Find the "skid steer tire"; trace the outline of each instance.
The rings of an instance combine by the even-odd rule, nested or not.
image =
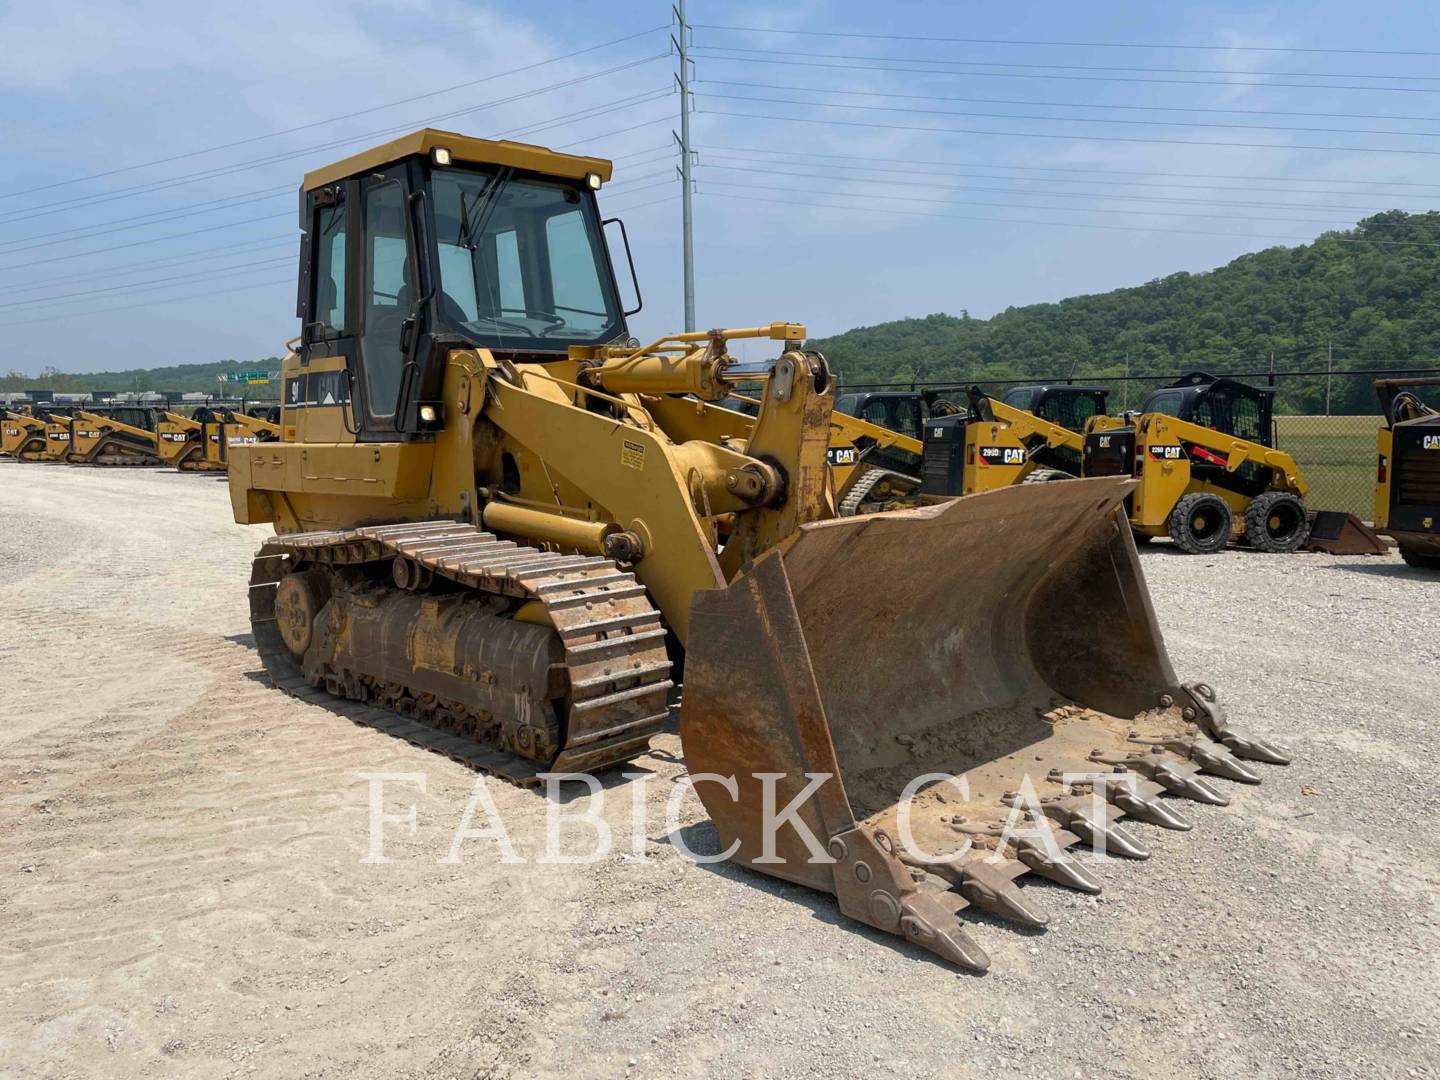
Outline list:
[[[1188,554],[1212,554],[1223,550],[1229,542],[1233,527],[1233,513],[1223,499],[1213,494],[1198,492],[1181,497],[1173,509],[1167,523],[1168,533],[1175,545]]]
[[[1299,498],[1287,492],[1267,492],[1255,498],[1246,509],[1244,517],[1245,536],[1250,545],[1257,550],[1270,553],[1289,553],[1298,550],[1309,536],[1309,520],[1303,504]]]
[[[1399,550],[1401,556],[1405,563],[1415,568],[1436,571],[1440,571],[1440,554],[1424,552],[1401,546]]]
[[[1062,470],[1049,468],[1037,468],[1025,476],[1021,483],[1028,484],[1043,483],[1073,479],[1071,475]]]

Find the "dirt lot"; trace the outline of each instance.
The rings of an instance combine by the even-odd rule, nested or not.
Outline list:
[[[619,853],[593,865],[539,864],[547,802],[536,794],[490,785],[523,865],[501,865],[492,840],[466,840],[458,864],[443,864],[475,779],[464,768],[280,695],[256,678],[242,586],[261,531],[231,525],[224,485],[206,477],[0,464],[0,1075],[15,1077],[930,1076],[1436,1076],[1440,1059],[1439,783],[1440,583],[1388,559],[1174,555],[1159,544],[1142,557],[1180,674],[1214,681],[1235,718],[1292,746],[1297,762],[1251,789],[1217,780],[1234,798],[1228,809],[1186,805],[1191,834],[1134,825],[1156,853],[1148,863],[1107,863],[1099,899],[1037,883],[1053,923],[1034,935],[979,917],[973,931],[994,960],[990,975],[969,977],[838,917],[831,899],[729,867],[694,866],[667,839],[661,798],[651,799],[643,860]],[[426,786],[390,784],[385,811],[416,809],[417,827],[385,826],[385,864],[362,863],[368,847],[367,772],[423,774]],[[678,738],[667,735],[641,764],[663,794],[680,773]],[[630,784],[608,788],[603,814],[628,843]],[[691,802],[684,836],[699,850],[717,842]]]

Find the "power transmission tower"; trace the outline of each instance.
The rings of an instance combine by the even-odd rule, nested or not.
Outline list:
[[[690,87],[689,29],[686,19],[686,0],[677,0],[677,5],[672,8],[678,23],[678,34],[671,37],[679,55],[680,129],[678,134],[672,133],[678,144],[680,152],[679,172],[682,185],[682,229],[684,304],[684,329],[688,332],[696,330],[694,274],[692,183],[692,155],[690,137],[691,92]]]

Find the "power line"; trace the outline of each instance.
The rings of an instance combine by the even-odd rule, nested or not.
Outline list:
[[[1314,195],[1368,196],[1378,198],[1420,201],[1428,197],[1424,194],[1360,190],[1302,188],[1298,190],[1268,187],[1247,187],[1110,179],[1085,179],[1072,176],[1014,176],[948,171],[944,175],[959,178],[1018,182],[1030,184],[1078,184],[1110,188],[1125,187],[1254,193],[1303,196]],[[826,161],[837,160],[846,162],[848,168],[864,172],[880,172],[907,175],[914,173],[918,165],[954,170],[970,167],[996,169],[1025,169],[1034,167],[917,159],[904,155],[892,155],[885,158],[737,148],[701,147],[706,152],[725,151],[727,155],[739,155],[732,160],[757,163],[773,161],[775,156],[803,159],[797,162],[783,161],[778,163],[789,165],[809,164],[819,167]],[[904,165],[850,164],[854,162],[903,162]],[[1065,169],[1038,169],[1037,171],[1065,172]],[[1116,175],[1152,175],[1145,173],[1127,174],[1116,171]]]
[[[1323,225],[1327,219],[1309,218],[1287,218],[1267,215],[1262,217],[1234,214],[1201,213],[1163,209],[1152,210],[1146,209],[1031,205],[1018,205],[1011,203],[977,200],[878,194],[863,192],[829,192],[858,199],[915,203],[924,202],[1018,210],[1036,210],[1065,213],[1108,214],[1213,219],[1236,221],[1297,223]],[[806,187],[763,185],[750,183],[734,184],[711,180],[709,184],[802,194],[811,189]],[[881,184],[881,181],[853,180],[848,182],[854,184]]]
[[[665,24],[526,65],[402,99],[281,130],[136,164],[121,167],[90,175],[0,194],[0,200],[37,191],[62,187],[195,157],[319,127],[430,98],[518,74],[582,55],[608,48],[667,29]]]
[[[157,285],[193,280],[193,273],[173,276],[48,296],[0,303],[0,309],[24,307],[89,296],[118,292],[142,291]],[[274,258],[239,264],[229,267],[221,267],[207,272],[207,278],[222,276],[229,273],[246,272],[259,267],[268,267],[293,260],[289,255],[283,258]]]
[[[181,255],[121,264],[83,273],[31,281],[24,285],[7,284],[3,287],[10,294],[31,291],[53,285],[106,277],[123,276],[164,266],[187,265],[227,257],[238,251],[263,247],[269,250],[279,251],[282,247],[293,252],[297,248],[298,233],[210,249],[204,249],[203,253],[186,253]]]
[[[1318,53],[1400,56],[1440,56],[1440,52],[1426,51],[1307,47],[1178,44],[1170,43],[1099,42],[951,37],[885,34],[868,32],[817,31],[717,24],[691,23],[695,28],[737,32],[849,38],[916,41],[930,43],[1024,46],[1136,49],[1163,49],[1207,51]]]
[[[1104,65],[1042,63],[1023,63],[1007,61],[981,61],[909,56],[901,57],[886,57],[867,54],[836,54],[820,53],[807,50],[806,54],[823,58],[897,62],[918,62],[944,64],[962,68],[1016,68],[1045,71],[1087,71],[1150,74],[1190,74],[1240,76],[1256,76],[1270,78],[1342,78],[1370,80],[1440,82],[1440,76],[1427,75],[1366,74],[1342,72],[1272,72],[1249,70],[1161,67],[1127,67]],[[775,54],[776,50],[762,50],[723,46],[702,46],[711,51]],[[1382,86],[1367,89],[1388,89]]]
[[[13,253],[156,225],[162,225],[172,220],[208,214],[251,203],[269,201],[282,196],[293,198],[295,188],[288,186],[264,192],[209,201],[174,210],[158,211],[85,227],[80,227],[47,234],[36,234],[0,242],[0,255],[8,255]]]
[[[1203,236],[1245,240],[1257,238],[1282,240],[1293,244],[1314,242],[1316,238],[1262,233],[1240,233],[1205,230],[1184,229],[1029,219],[1003,218],[994,216],[968,215],[904,210],[886,207],[859,206],[779,199],[767,197],[708,193],[702,190],[702,194],[713,194],[717,197],[811,208],[843,210],[852,213],[857,210],[922,217],[941,217],[988,223],[1035,225],[1048,227],[1094,229],[1146,233],[1160,233]],[[1361,238],[1334,237],[1337,241],[1385,244],[1411,244],[1415,246],[1436,247],[1440,245],[1420,242],[1372,240]],[[845,193],[819,191],[814,194],[839,195],[845,198]],[[852,198],[869,198],[866,196],[848,196]]]
[[[1302,144],[1254,143],[1093,135],[1078,136],[1067,134],[943,127],[926,127],[844,120],[781,116],[711,109],[713,115],[796,122],[939,134],[958,134],[1071,141],[1081,138],[1085,140],[1150,145],[1179,145],[1218,148],[1250,148],[1291,151],[1301,150],[1330,152],[1440,156],[1440,150],[1364,147],[1339,147]],[[820,103],[758,98],[739,100],[799,105],[813,107]]]
[[[262,221],[293,219],[293,215],[285,214],[245,220],[108,247],[32,261],[25,265],[33,266],[135,247]],[[641,101],[586,110],[586,115],[574,114],[534,126],[513,129],[501,134],[505,135],[530,133],[587,119],[647,102]],[[667,118],[657,118],[614,132],[589,137],[567,145],[573,145],[595,138],[601,138],[661,122]],[[21,264],[0,267],[0,271],[15,268]],[[668,89],[659,93],[668,94]],[[620,99],[625,103],[630,99]]]
[[[934,100],[1007,105],[1157,112],[1191,112],[1195,113],[1383,120],[1405,122],[1440,123],[1440,117],[1403,114],[1382,114],[1288,110],[1251,109],[1167,105],[1039,101],[1028,99],[1000,99],[980,97],[896,93],[870,89],[853,89],[782,85],[742,81],[701,79],[695,81],[702,84],[745,87],[749,88],[926,100]],[[1389,132],[1364,129],[1362,133],[1387,134],[1413,134],[1409,132]]]
[[[77,252],[43,259],[29,260],[24,263],[0,266],[0,271],[41,265],[141,246],[218,231],[243,225],[281,220],[294,221],[294,214],[289,213],[241,220],[163,236],[82,252]]]
[[[1350,180],[1328,177],[1318,179],[1294,176],[1195,173],[1191,171],[1176,173],[1148,171],[1100,169],[1077,166],[1032,166],[971,161],[929,161],[893,155],[882,158],[769,149],[757,147],[733,147],[713,145],[702,149],[720,152],[812,157],[848,161],[881,161],[890,162],[901,160],[914,164],[948,167],[999,168],[1020,171],[1073,173],[1109,176],[1142,176],[1226,180],[1262,181],[1303,184],[1322,183],[1365,184],[1387,183],[1392,186],[1440,189],[1440,184],[1411,182],[1396,180]]]
[[[1398,132],[1367,129],[1324,127],[1307,127],[1170,120],[1147,120],[1124,118],[1062,116],[919,108],[912,106],[873,105],[758,97],[730,94],[711,95],[726,100],[797,104],[820,107],[981,118],[1046,121],[1072,123],[1265,131],[1351,134],[1435,138],[1440,132]],[[851,91],[812,90],[801,87],[801,92],[816,93],[861,94],[878,97],[926,98],[930,100],[964,100],[922,95],[897,95]]]
[[[973,185],[938,184],[904,179],[865,177],[854,178],[819,172],[795,172],[735,165],[722,165],[701,162],[703,168],[846,182],[881,184],[895,186],[937,188],[960,193],[973,191],[1022,195],[1027,197],[1048,196],[1111,200],[1125,202],[1147,202],[1257,209],[1335,211],[1344,213],[1373,212],[1374,206],[1340,206],[1286,203],[1274,203],[1134,195],[1114,195],[1092,192],[1036,191],[1006,187],[992,187]],[[965,174],[947,174],[955,178],[965,178]],[[978,177],[990,180],[1006,178]],[[913,169],[906,175],[917,175]],[[1315,219],[1289,219],[1294,220],[1319,220]]]
[[[974,78],[1052,79],[1066,81],[1109,82],[1136,84],[1202,85],[1227,87],[1294,88],[1312,90],[1343,90],[1436,93],[1440,90],[1426,87],[1368,86],[1325,83],[1243,82],[1230,79],[1183,79],[1061,74],[1041,74],[1030,72],[1001,72],[869,65],[856,63],[823,63],[801,60],[790,54],[764,50],[742,50],[777,57],[777,59],[765,59],[754,56],[736,56],[719,53],[711,57],[728,61],[837,70],[861,70]],[[698,50],[715,54],[714,47],[696,46]],[[898,62],[944,63],[944,61],[923,60]],[[874,59],[861,56],[855,59]]]
[[[189,299],[204,299],[262,288],[272,288],[283,285],[294,287],[294,278],[287,278],[255,283],[224,289],[185,294],[136,303],[127,302],[119,305],[88,307],[61,315],[48,315],[37,318],[0,322],[0,326],[13,326],[29,324],[54,322],[62,320],[68,323],[90,316],[163,304],[173,304],[178,301]]]
[[[668,54],[661,53],[654,56],[465,108],[361,134],[341,138],[239,163],[202,170],[161,181],[153,181],[101,195],[79,196],[52,203],[26,207],[4,219],[0,223],[40,216],[35,210],[58,212],[78,204],[92,205],[185,185],[191,182],[224,176],[322,151],[371,142],[389,135],[409,132],[419,127],[530,98],[606,76],[663,58]],[[583,114],[600,112],[607,106],[591,106],[566,116],[579,117]],[[666,86],[646,93],[659,97],[670,93],[670,87]],[[632,95],[618,102],[623,103],[645,95]],[[522,130],[541,130],[536,127]]]

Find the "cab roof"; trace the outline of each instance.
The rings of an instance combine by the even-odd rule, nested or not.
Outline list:
[[[309,191],[349,177],[375,170],[415,155],[428,155],[437,147],[449,150],[453,162],[461,163],[501,165],[568,179],[581,179],[588,173],[597,173],[603,182],[611,179],[612,163],[606,159],[560,153],[543,147],[506,140],[487,140],[434,129],[425,128],[307,173],[303,180],[303,189]]]

